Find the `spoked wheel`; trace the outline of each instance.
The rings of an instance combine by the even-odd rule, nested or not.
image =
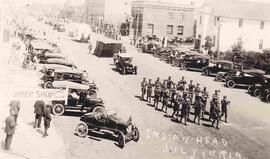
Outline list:
[[[226,85],[228,86],[226,87],[233,88],[235,87],[235,82],[233,80],[228,80],[230,81],[227,81]]]
[[[118,135],[118,144],[120,148],[124,148],[125,144],[125,137],[123,133],[121,131]]]
[[[105,111],[104,107],[100,106],[96,106],[93,110],[93,112],[99,113],[103,113]]]
[[[209,76],[209,71],[207,69],[203,69],[202,71],[202,75],[207,76]]]
[[[186,66],[184,65],[186,64],[181,64],[180,69],[183,70],[187,70]]]
[[[173,60],[172,63],[173,66],[178,67],[179,66],[179,62],[177,60]]]
[[[96,90],[92,89],[90,90],[89,91],[89,95],[92,97],[96,98],[97,97],[97,93]]]
[[[138,128],[135,126],[134,127],[132,131],[132,141],[133,139],[136,143],[138,141],[140,136]]]
[[[53,86],[52,81],[48,81],[44,83],[44,88],[49,89],[53,88]]]
[[[223,79],[222,76],[218,75],[216,77],[216,81],[218,82],[222,82]]]
[[[88,125],[87,127],[86,123],[82,122],[78,124],[76,128],[76,134],[81,137],[86,137],[86,136],[88,133]]]
[[[261,90],[257,88],[257,89],[254,90],[254,96],[256,97],[260,97],[261,95]]]
[[[56,103],[58,104],[53,105],[52,110],[53,114],[59,116],[64,114],[65,110],[64,105],[60,103]]]

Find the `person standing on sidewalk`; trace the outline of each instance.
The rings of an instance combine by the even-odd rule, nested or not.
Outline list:
[[[10,147],[14,133],[15,133],[15,128],[16,124],[14,118],[14,114],[16,113],[12,110],[10,110],[10,116],[8,116],[5,120],[5,131],[6,135],[5,142],[5,149],[8,150],[10,149]]]
[[[33,128],[40,128],[42,117],[42,116],[44,112],[45,102],[42,100],[37,100],[34,105],[35,120]]]
[[[17,120],[20,109],[20,101],[16,100],[11,100],[10,105],[9,103],[10,109],[10,111],[14,111],[14,115],[12,116],[14,116],[14,120],[17,125]]]
[[[50,126],[51,119],[50,112],[51,114],[50,110],[51,112],[51,106],[47,104],[46,103],[46,107],[45,107],[43,115],[44,119],[44,127],[45,131],[43,137],[49,136],[48,135],[48,133],[47,132]]]

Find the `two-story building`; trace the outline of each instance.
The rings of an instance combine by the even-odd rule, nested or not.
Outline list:
[[[166,3],[159,1],[136,0],[131,3],[131,14],[133,18],[133,23],[132,27],[134,31],[135,36],[155,35],[158,37],[167,37],[172,38],[177,37],[181,38],[190,37],[194,37],[194,12],[195,8],[194,4],[182,4]]]
[[[230,49],[234,45],[242,45],[244,50],[255,51],[261,51],[264,49],[270,48],[270,4],[268,3],[238,0],[206,0],[204,4],[200,7],[196,13],[196,37],[200,42],[200,49],[205,43],[205,37],[210,36],[214,43],[213,51],[226,51]]]

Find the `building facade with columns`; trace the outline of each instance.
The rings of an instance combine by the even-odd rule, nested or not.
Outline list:
[[[200,49],[205,43],[205,39],[208,35],[212,39],[214,44],[213,51],[225,51],[230,50],[233,45],[241,45],[245,50],[250,51],[258,51],[260,52],[264,49],[270,48],[270,4],[268,3],[246,1],[234,0],[207,0],[198,10],[196,14],[196,37],[199,41]]]
[[[181,38],[194,37],[194,15],[195,7],[193,3],[187,4],[180,4],[166,3],[159,1],[136,0],[131,3],[131,14],[133,18],[133,24],[132,26],[135,37],[136,36],[156,35],[158,37],[165,37],[174,38],[176,37]]]

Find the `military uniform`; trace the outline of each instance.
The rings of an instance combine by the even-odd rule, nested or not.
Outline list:
[[[207,99],[209,98],[209,95],[207,91],[206,90],[206,86],[202,92],[202,100],[203,104],[202,111],[202,118],[204,118],[204,115],[207,103]]]
[[[10,116],[5,119],[5,131],[6,135],[5,142],[5,149],[8,150],[10,149],[10,147],[14,133],[15,133],[15,128],[16,124],[13,116],[14,114],[14,112],[10,111],[12,112]]]
[[[181,116],[180,122],[182,122],[183,117],[184,119],[184,124],[187,125],[187,123],[186,123],[188,118],[190,107],[187,96],[183,101],[182,103]]]
[[[202,108],[204,104],[203,103],[201,97],[198,97],[197,101],[196,99],[194,106],[195,104],[194,117],[194,123],[196,123],[196,119],[198,118],[198,123],[200,126],[200,121]]]
[[[196,84],[198,85],[194,88],[195,98],[195,102],[198,100],[199,96],[199,95],[201,92],[201,87],[200,89],[199,84]]]
[[[167,113],[167,109],[169,97],[169,89],[168,88],[164,91],[163,96],[163,101],[162,112],[164,108],[165,106],[165,113]]]
[[[224,114],[225,116],[225,122],[227,122],[227,116],[228,110],[228,106],[230,103],[229,99],[228,101],[226,96],[225,98],[224,96],[224,98],[221,102],[221,107],[222,113],[220,117],[221,118]]]
[[[151,80],[149,80],[149,83],[147,85],[147,101],[151,103],[151,99],[152,95],[153,83],[152,85]]]
[[[154,92],[154,103],[155,109],[158,109],[158,106],[160,98],[161,91],[161,87],[158,83],[155,87]]]
[[[218,129],[219,122],[220,116],[219,117],[220,111],[219,103],[217,99],[215,99],[211,101],[210,104],[211,104],[210,109],[210,115],[213,120],[212,122],[212,126],[213,128],[216,121],[216,128]]]
[[[161,83],[161,88],[160,101],[164,101],[163,100],[164,93],[167,88],[167,85],[165,79],[162,85]]]
[[[188,84],[188,88],[189,94],[190,102],[193,103],[194,92],[195,86],[191,81],[189,85]]]
[[[175,100],[174,107],[173,106],[173,111],[174,111],[172,115],[172,117],[173,119],[176,113],[176,120],[178,121],[180,107],[182,100],[181,96],[179,94]]]
[[[172,82],[170,75],[167,81],[167,88],[171,89],[172,88],[174,84],[173,81]]]
[[[144,101],[144,95],[146,94],[147,82],[145,81],[145,77],[144,79],[141,83],[141,93],[142,93],[141,97]]]
[[[180,91],[182,91],[182,92],[187,88],[185,88],[187,83],[184,79],[183,77],[182,80],[180,82],[181,86],[180,87]]]

